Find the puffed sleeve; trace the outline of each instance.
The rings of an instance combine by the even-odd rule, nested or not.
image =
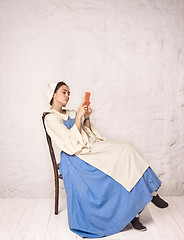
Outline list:
[[[48,134],[51,138],[61,150],[70,155],[75,155],[81,153],[81,152],[86,153],[90,151],[88,138],[86,134],[82,129],[80,134],[79,130],[75,124],[69,129],[64,125],[63,121],[54,114],[50,113],[45,116],[45,123],[46,129]]]
[[[82,127],[88,136],[90,142],[97,142],[95,141],[99,142],[102,141],[106,141],[106,138],[101,136],[92,123],[90,121],[91,129],[91,130],[83,123]]]

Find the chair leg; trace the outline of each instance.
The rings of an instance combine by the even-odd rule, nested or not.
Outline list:
[[[59,181],[58,177],[56,178],[55,179],[55,215],[58,215],[58,209],[59,195]]]

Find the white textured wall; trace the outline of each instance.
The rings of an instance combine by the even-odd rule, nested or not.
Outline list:
[[[1,11],[0,16],[0,58],[1,68],[0,93],[1,125],[0,146],[0,197],[53,197],[54,181],[52,168],[41,120],[42,111],[47,110],[48,106],[44,93],[47,82],[63,80],[70,86],[71,97],[68,107],[77,110],[82,99],[84,91],[91,91],[93,113],[92,120],[97,129],[109,140],[127,141],[136,146],[158,175],[163,183],[159,193],[166,195],[184,195],[184,189],[184,60],[184,0],[178,0],[130,0],[38,0],[0,0]]]

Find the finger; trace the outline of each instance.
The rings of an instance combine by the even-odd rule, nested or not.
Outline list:
[[[86,102],[86,100],[84,100],[81,105],[84,105]]]

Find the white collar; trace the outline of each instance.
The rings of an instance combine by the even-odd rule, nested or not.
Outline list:
[[[50,111],[56,114],[61,118],[66,121],[67,119],[68,121],[68,117],[69,115],[71,119],[74,119],[76,115],[76,112],[73,110],[64,109],[66,110],[66,114],[61,113],[56,110],[52,108],[51,107]]]

